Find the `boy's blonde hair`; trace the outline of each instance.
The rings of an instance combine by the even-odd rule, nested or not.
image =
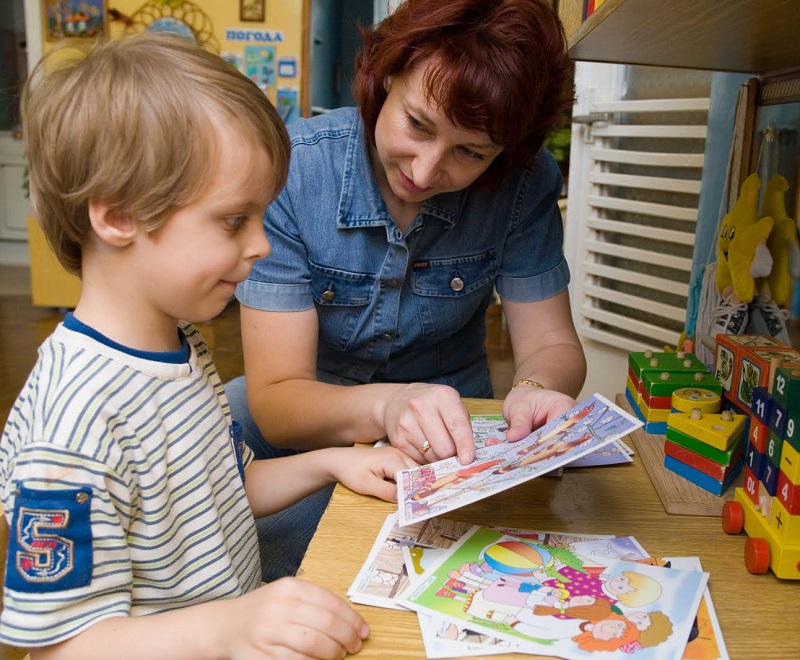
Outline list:
[[[27,81],[22,100],[23,129],[30,174],[30,196],[34,212],[59,261],[69,271],[80,275],[82,247],[91,230],[88,215],[89,200],[104,202],[117,211],[128,215],[149,232],[156,229],[178,210],[197,200],[215,176],[216,124],[221,121],[241,131],[253,148],[264,148],[274,168],[273,187],[276,195],[286,182],[291,147],[284,124],[265,95],[253,82],[219,57],[171,34],[147,32],[88,47],[58,48],[43,58]],[[242,166],[247,168],[250,154],[243,154]]]

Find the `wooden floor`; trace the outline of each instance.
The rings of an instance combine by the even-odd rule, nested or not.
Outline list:
[[[11,407],[36,360],[38,346],[63,318],[65,310],[36,307],[31,304],[25,277],[19,276],[15,269],[0,267],[2,282],[0,289],[0,424],[4,425]],[[243,362],[239,326],[239,305],[233,302],[213,321],[198,326],[212,351],[217,368],[224,382],[243,374]],[[513,375],[513,361],[508,334],[503,325],[499,306],[493,305],[487,314],[487,345],[490,358],[490,366],[496,397],[503,398],[509,389]]]

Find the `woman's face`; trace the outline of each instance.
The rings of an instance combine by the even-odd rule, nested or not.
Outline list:
[[[423,84],[425,68],[419,66],[416,70],[394,78],[389,82],[388,96],[379,114],[375,129],[375,151],[373,165],[379,183],[387,184],[392,194],[401,201],[407,203],[420,203],[437,194],[462,190],[474,182],[489,166],[502,149],[491,141],[487,133],[460,129],[449,122],[439,108],[426,97]]]

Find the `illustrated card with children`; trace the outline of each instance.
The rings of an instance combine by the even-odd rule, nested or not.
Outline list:
[[[446,620],[475,632],[513,643],[522,652],[556,655],[567,659],[592,657],[597,652],[623,652],[644,660],[682,657],[709,577],[707,573],[613,559],[604,566],[561,544],[553,545],[514,536],[488,528],[474,527],[447,551],[441,552],[441,560],[429,569],[396,599],[405,607]]]
[[[399,472],[397,478],[400,524],[404,525],[443,514],[512,487],[567,464],[612,443],[643,424],[600,395],[596,394],[516,443],[491,444],[487,440],[483,447],[476,450],[476,459],[467,466],[461,465],[455,457]]]

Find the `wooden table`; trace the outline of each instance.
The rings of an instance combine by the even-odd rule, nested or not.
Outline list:
[[[500,525],[526,529],[635,537],[652,556],[699,556],[704,570],[710,573],[709,587],[730,656],[734,659],[800,658],[800,583],[778,580],[772,573],[757,576],[748,574],[743,557],[746,535],[728,536],[722,531],[719,517],[669,515],[665,511],[640,461],[628,465],[566,469],[561,478],[538,478],[448,514],[452,518],[483,525]],[[385,518],[396,509],[396,505],[360,495],[338,485],[299,571],[302,577],[326,587],[343,597],[367,557]],[[353,605],[370,623],[372,634],[357,657],[407,660],[426,657],[415,613]],[[501,401],[465,399],[470,413],[500,413]],[[519,660],[520,655],[491,656]]]

